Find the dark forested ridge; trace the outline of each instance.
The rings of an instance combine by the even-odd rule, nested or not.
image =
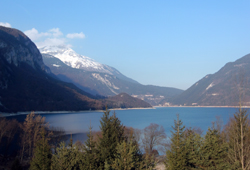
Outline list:
[[[108,107],[110,102],[113,106],[115,108],[135,108],[139,106],[144,108],[148,108],[152,106],[148,103],[140,99],[132,97],[129,95],[125,93],[121,93],[115,96],[109,97],[106,99],[107,105]],[[113,102],[115,104],[112,104]]]
[[[2,73],[6,74],[2,77],[6,83],[6,88],[0,88],[1,100],[1,105],[0,110],[3,112],[13,112],[24,111],[37,110],[46,111],[69,110],[84,110],[92,108],[93,109],[102,109],[102,102],[90,98],[87,94],[80,90],[70,84],[64,83],[54,79],[42,72],[36,71],[28,65],[24,63],[17,67],[0,60],[0,64],[5,66],[1,68]]]

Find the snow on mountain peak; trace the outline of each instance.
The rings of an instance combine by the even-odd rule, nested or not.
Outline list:
[[[90,58],[76,53],[75,51],[68,47],[64,46],[46,46],[44,47],[39,49],[42,54],[48,54],[53,56],[59,59],[67,65],[73,68],[86,70],[89,71],[95,71],[102,72],[110,74],[112,74],[112,73],[105,65],[101,64]]]

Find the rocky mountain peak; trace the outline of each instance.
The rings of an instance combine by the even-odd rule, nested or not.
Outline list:
[[[59,59],[64,63],[69,66],[73,68],[86,70],[87,71],[93,71],[105,73],[112,74],[110,70],[107,69],[105,65],[101,64],[90,58],[79,54],[77,53],[72,49],[66,46],[46,46],[39,49],[42,54],[48,54],[53,56]]]
[[[16,29],[0,26],[0,55],[10,64],[15,64],[13,65],[18,66],[23,62],[31,66],[32,68],[37,69],[50,73],[50,69],[46,66],[44,65],[43,61],[42,56],[34,43],[22,32]]]

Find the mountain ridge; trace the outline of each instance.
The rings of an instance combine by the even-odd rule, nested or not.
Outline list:
[[[158,105],[161,100],[165,99],[169,100],[172,97],[181,93],[182,90],[174,88],[154,86],[152,85],[143,85],[125,76],[116,69],[111,74],[107,71],[99,71],[100,69],[91,70],[89,69],[77,69],[72,67],[72,64],[66,63],[64,59],[61,60],[56,52],[53,53],[49,52],[43,52],[46,50],[40,49],[45,63],[51,70],[54,74],[58,76],[61,80],[74,83],[78,87],[83,89],[94,95],[110,96],[117,95],[124,92],[128,94],[138,98],[144,100],[152,105]],[[110,68],[114,69],[114,68],[107,66],[110,70]],[[67,56],[64,56],[65,59]],[[72,56],[68,56],[70,58]]]
[[[250,89],[245,84],[249,84],[250,76],[249,78],[250,72],[250,53],[232,62],[226,63],[223,67],[213,74],[209,74],[204,77],[200,80],[195,83],[189,88],[180,95],[173,99],[171,102],[174,105],[200,106],[239,106],[239,97],[239,88],[243,88],[245,92],[244,100],[244,105],[248,106],[250,105],[249,101],[250,97]],[[244,82],[244,84],[240,84],[240,80]]]
[[[119,101],[112,101],[112,102],[102,99],[97,100],[98,96],[94,96],[80,89],[71,83],[63,82],[55,77],[47,66],[43,62],[42,56],[36,46],[27,36],[17,29],[2,27],[0,25],[0,112],[9,112],[32,111],[66,111],[95,110],[100,110],[105,109],[105,106],[108,102],[110,108],[117,106]],[[137,104],[141,102],[139,99]]]
[[[16,29],[11,29],[6,27],[0,26],[0,41],[1,55],[6,59],[8,63],[12,63],[16,66],[18,66],[20,62],[25,62],[27,63],[35,69],[40,69],[45,72],[50,73],[50,69],[43,63],[43,60],[41,55],[35,44],[23,33],[20,31]],[[33,55],[38,57],[34,58],[32,57]],[[17,55],[22,56],[20,57],[16,57]],[[28,47],[29,45],[29,48],[25,48]]]
[[[81,70],[96,72],[105,73],[116,76],[117,77],[123,80],[130,81],[128,82],[138,83],[138,82],[121,74],[118,70],[114,68],[98,62],[93,59],[90,58],[79,54],[77,53],[72,49],[68,47],[64,46],[46,46],[39,49],[42,54],[47,54],[56,58],[57,58],[70,67],[77,69],[83,69]]]

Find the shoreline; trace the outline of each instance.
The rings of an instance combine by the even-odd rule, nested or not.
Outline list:
[[[122,110],[144,110],[160,108],[239,108],[239,106],[151,106],[153,107],[143,108],[139,108],[141,107],[135,108],[117,108],[107,109],[111,111]],[[80,111],[34,111],[35,112],[33,113],[41,115],[44,114],[60,114],[77,113],[82,113],[99,112],[103,112],[106,110],[84,110]],[[25,115],[29,114],[33,111],[29,111],[25,112],[9,113],[4,113],[0,112],[0,117],[7,117],[12,116]],[[242,108],[246,108],[246,109],[250,108],[250,106],[242,106]]]
[[[181,107],[186,108],[184,107],[197,108],[239,108],[239,106],[158,106],[154,106],[155,108],[160,107],[158,108],[162,107],[169,108],[167,107],[171,108],[172,107],[172,108],[176,107],[180,107],[181,109]],[[250,108],[250,106],[240,106],[243,108]]]
[[[108,109],[111,110],[144,110],[151,109],[155,109],[155,106],[151,106],[153,107],[143,108],[140,107],[136,108],[118,108]]]
[[[41,115],[44,114],[59,114],[76,113],[82,113],[99,112],[103,112],[106,110],[84,110],[80,111],[28,111],[24,112],[10,113],[6,113],[0,112],[0,117],[7,117],[11,116],[26,115],[32,113],[30,112],[35,112],[33,113]],[[131,110],[148,109],[155,109],[155,107],[152,107],[148,108],[117,108],[107,109],[112,111],[119,110]]]
[[[157,108],[158,107],[191,107],[195,108],[195,107],[199,108],[203,107],[204,108],[239,108],[239,106],[153,106]],[[250,106],[240,106],[243,108],[250,108]]]

